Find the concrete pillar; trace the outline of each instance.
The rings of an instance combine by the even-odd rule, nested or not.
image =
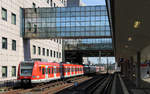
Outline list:
[[[66,41],[62,40],[62,62],[65,62],[65,42]]]
[[[30,39],[23,39],[24,52],[24,60],[26,61],[27,60],[31,60],[31,56],[30,47]]]
[[[134,72],[133,67],[134,60],[132,55],[130,58],[130,79],[132,79],[133,75],[133,70]]]
[[[129,69],[129,62],[127,60],[125,63],[125,76],[128,77],[129,75],[129,71],[128,73]]]
[[[141,52],[139,50],[137,53],[137,58],[136,71],[136,87],[139,88],[140,88],[141,84],[141,77],[140,70],[141,58]]]

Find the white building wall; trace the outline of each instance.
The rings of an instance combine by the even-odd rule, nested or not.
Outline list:
[[[12,71],[12,66],[17,66],[15,67],[18,68],[19,62],[24,60],[24,54],[23,43],[23,39],[24,38],[20,37],[20,7],[23,8],[32,8],[32,4],[35,3],[36,5],[36,7],[50,7],[50,4],[47,3],[47,0],[0,0],[0,81],[7,80],[16,79],[16,77],[12,77],[11,73]],[[31,40],[31,48],[30,46],[31,54],[31,58],[44,58],[49,60],[47,61],[55,61],[59,62],[63,59],[61,58],[56,58],[48,56],[42,56],[42,48],[43,48],[59,52],[63,53],[62,52],[62,45],[57,43],[52,40]],[[5,8],[7,11],[7,21],[2,20],[2,16],[1,14],[2,8]],[[8,38],[7,39],[7,49],[2,49],[2,37]],[[7,66],[7,77],[3,78],[2,75],[2,66]],[[16,15],[16,25],[11,24],[11,13],[17,14]],[[62,0],[53,0],[53,3],[56,3],[56,7],[58,6],[62,7],[64,6],[61,1]],[[13,51],[12,48],[12,40],[16,40],[16,51]],[[36,50],[36,55],[33,55],[33,45],[35,45],[37,49]],[[38,47],[41,47],[41,56],[37,55],[38,53]],[[47,53],[46,51],[45,53]]]

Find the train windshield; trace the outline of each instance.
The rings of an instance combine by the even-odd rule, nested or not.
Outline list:
[[[30,62],[32,61],[28,62],[21,62],[20,67],[21,75],[24,76],[31,76],[32,75],[32,71],[34,64],[34,62]]]

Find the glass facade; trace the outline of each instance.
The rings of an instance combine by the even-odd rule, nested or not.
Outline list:
[[[32,9],[34,8],[25,9],[25,38],[82,38],[80,37],[88,38],[90,37],[94,38],[98,38],[105,37],[105,36],[109,37],[111,36],[109,23],[107,13],[106,7],[104,6],[86,6],[82,7],[70,7],[52,8],[42,8]]]
[[[70,39],[65,41],[65,50],[112,50],[113,49],[112,46],[112,39],[110,38],[102,38],[98,39],[94,38],[96,39]]]
[[[65,50],[113,50],[112,43],[112,33],[110,27],[109,20],[106,7],[105,5],[101,5],[99,6],[89,6],[71,7],[67,7],[47,8],[28,8],[24,9],[25,17],[25,27],[24,38],[39,38],[43,39],[48,38],[62,38],[66,39],[64,43],[65,43]],[[56,54],[55,56],[55,52],[53,52],[54,57],[58,55]],[[51,55],[52,57],[52,53],[51,51]]]

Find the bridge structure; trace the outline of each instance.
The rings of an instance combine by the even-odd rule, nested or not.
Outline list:
[[[24,39],[52,39],[54,38],[63,39],[63,47],[65,55],[64,54],[65,61],[74,62],[82,62],[82,57],[98,57],[100,52],[102,56],[114,56],[113,34],[110,23],[111,21],[110,17],[108,17],[108,11],[106,6],[104,5],[99,5],[97,6],[87,6],[69,7],[65,7],[45,8],[25,8],[23,13],[24,15],[24,22],[23,35]]]

